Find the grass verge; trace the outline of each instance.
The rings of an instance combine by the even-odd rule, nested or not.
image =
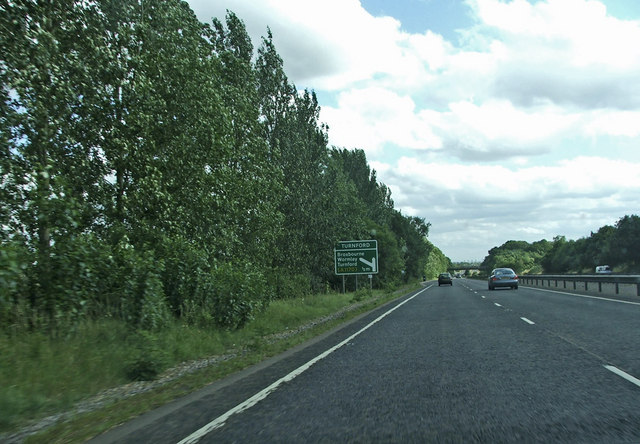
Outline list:
[[[296,299],[275,301],[242,329],[233,331],[190,327],[177,323],[153,335],[128,330],[124,324],[111,320],[86,323],[64,338],[51,339],[38,333],[10,338],[0,337],[0,355],[13,357],[3,361],[0,371],[0,442],[18,434],[29,443],[82,442],[141,414],[194,391],[212,382],[284,351],[361,314],[411,291],[414,287],[406,287],[394,293],[380,291],[339,294],[318,295]],[[224,357],[211,364],[156,385],[151,389],[109,400],[99,407],[85,409],[77,407],[106,390],[131,384],[132,365],[143,363],[143,368],[155,374],[185,362],[213,357]],[[42,418],[47,418],[53,425],[44,428]],[[137,376],[148,374],[140,371]]]

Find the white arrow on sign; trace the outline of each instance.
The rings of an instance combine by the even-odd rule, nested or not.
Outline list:
[[[371,267],[373,272],[377,271],[376,268],[376,260],[375,258],[376,257],[372,258],[371,262],[368,261],[361,257],[358,259],[365,264]]]

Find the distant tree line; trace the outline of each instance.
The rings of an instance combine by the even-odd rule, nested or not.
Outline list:
[[[481,265],[487,270],[498,267],[511,267],[519,273],[593,273],[597,265],[606,265],[613,267],[614,271],[626,273],[640,273],[640,217],[636,215],[625,215],[613,226],[607,225],[602,227],[596,232],[591,232],[590,236],[574,240],[567,240],[565,236],[556,236],[552,242],[546,240],[530,243],[523,241],[509,241],[499,247],[492,248]]]
[[[428,241],[430,248],[430,252],[427,259],[427,263],[425,267],[425,274],[423,277],[427,279],[433,279],[437,278],[438,274],[445,272],[452,268],[453,265],[450,259],[438,248],[432,244]]]
[[[71,325],[79,319],[102,317],[121,318],[137,328],[158,329],[175,317],[194,324],[239,327],[274,298],[287,298],[340,287],[341,278],[334,275],[333,247],[336,240],[378,239],[381,271],[372,280],[378,289],[421,277],[434,247],[427,240],[430,224],[420,217],[407,217],[395,209],[389,188],[378,181],[362,150],[328,147],[327,126],[319,122],[320,107],[313,91],[299,91],[288,79],[269,30],[256,53],[242,21],[230,11],[223,22],[214,18],[211,24],[202,24],[186,3],[178,0],[10,0],[0,15],[0,324],[8,329],[28,323],[30,328]]]

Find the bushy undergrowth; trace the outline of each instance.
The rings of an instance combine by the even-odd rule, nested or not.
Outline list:
[[[233,329],[240,328],[266,307],[275,296],[289,298],[294,294],[303,295],[309,292],[308,276],[297,276],[277,282],[270,282],[261,268],[246,262],[210,263],[208,256],[189,242],[179,239],[161,239],[157,248],[163,259],[159,259],[152,249],[134,247],[124,235],[112,246],[92,235],[81,235],[53,247],[51,261],[46,269],[30,254],[17,243],[13,247],[0,249],[0,330],[6,333],[45,331],[54,336],[61,332],[65,332],[88,319],[95,320],[106,318],[121,320],[134,329],[158,330],[172,322],[180,321],[203,327],[216,326]],[[46,293],[40,284],[44,279],[47,283]],[[40,275],[47,272],[48,280]]]
[[[52,336],[45,332],[22,330],[8,334],[0,333],[0,355],[7,358],[0,359],[0,432],[6,432],[37,418],[71,408],[73,404],[105,389],[132,381],[153,379],[165,370],[182,362],[247,349],[259,352],[264,337],[291,329],[334,312],[352,303],[353,294],[337,294],[331,293],[297,298],[274,300],[251,318],[247,318],[242,328],[231,329],[218,326],[214,323],[200,324],[172,319],[161,328],[148,330],[132,328],[125,320],[112,318],[78,323],[64,334]]]

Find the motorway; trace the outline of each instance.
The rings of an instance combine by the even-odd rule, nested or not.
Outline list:
[[[187,443],[304,442],[564,442],[595,443],[640,442],[640,339],[640,299],[591,297],[520,286],[518,290],[487,291],[486,282],[455,278],[453,286],[441,286],[429,281],[422,289],[397,300],[290,352],[216,383],[188,397],[147,414],[94,440],[98,443],[117,442]]]

